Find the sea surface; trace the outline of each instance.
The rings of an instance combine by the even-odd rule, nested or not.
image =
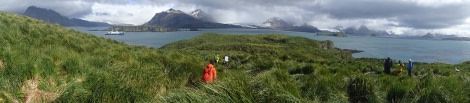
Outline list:
[[[353,54],[353,57],[358,58],[366,57],[367,58],[385,58],[389,57],[395,60],[407,61],[411,59],[414,61],[431,63],[435,62],[439,62],[451,64],[456,64],[467,61],[470,61],[470,41],[458,41],[436,40],[401,39],[397,38],[366,37],[360,36],[337,37],[325,36],[317,36],[313,33],[296,32],[275,30],[259,29],[200,29],[200,31],[189,31],[167,32],[127,32],[123,35],[105,35],[106,31],[89,31],[92,30],[103,30],[108,27],[69,27],[69,28],[85,32],[99,36],[109,38],[127,43],[131,45],[138,45],[156,48],[159,48],[164,45],[175,41],[189,39],[201,34],[209,32],[228,34],[246,34],[250,35],[261,34],[284,34],[294,36],[298,36],[310,38],[316,40],[329,40],[333,41],[336,47],[344,49],[352,49],[364,51],[362,52]]]

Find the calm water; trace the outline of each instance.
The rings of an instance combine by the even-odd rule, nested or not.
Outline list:
[[[359,58],[359,57],[382,58],[391,57],[392,59],[406,61],[411,58],[413,61],[426,62],[440,62],[454,64],[460,63],[466,61],[470,61],[470,46],[468,46],[470,42],[466,41],[454,41],[432,40],[399,39],[395,38],[387,38],[365,37],[356,36],[340,37],[316,36],[312,33],[294,32],[273,30],[255,29],[203,29],[200,31],[190,31],[168,32],[128,32],[124,35],[104,35],[106,31],[88,31],[91,30],[101,30],[106,28],[71,27],[74,29],[89,33],[103,37],[114,39],[118,41],[122,41],[132,45],[142,45],[144,46],[158,48],[166,44],[180,40],[189,39],[203,33],[210,32],[233,34],[282,34],[305,37],[317,40],[330,40],[334,42],[336,47],[344,49],[353,49],[365,51],[364,52],[353,54],[353,57]]]

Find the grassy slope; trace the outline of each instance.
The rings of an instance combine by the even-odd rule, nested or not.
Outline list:
[[[34,101],[57,102],[215,102],[344,102],[363,99],[352,97],[364,95],[368,101],[383,102],[390,100],[406,102],[435,102],[440,100],[450,102],[469,102],[470,92],[469,74],[470,62],[454,65],[435,63],[431,64],[417,63],[413,79],[406,76],[399,77],[380,74],[384,60],[363,58],[359,59],[352,59],[350,53],[340,51],[323,49],[327,45],[332,45],[331,41],[316,41],[300,37],[293,37],[282,35],[221,35],[213,33],[204,34],[189,40],[180,41],[166,45],[159,50],[137,46],[130,46],[120,42],[75,31],[17,15],[0,12],[0,102],[9,102],[16,101],[23,102]],[[230,56],[230,70],[220,64],[216,65],[219,76],[214,84],[203,84],[199,82],[202,70],[206,63],[204,55],[211,57],[216,53]],[[458,72],[453,71],[454,67],[465,68]],[[348,94],[348,91],[359,93],[366,94]],[[359,89],[351,86],[362,85]]]
[[[322,41],[316,41],[300,37],[291,37],[284,35],[257,35],[253,36],[247,35],[221,35],[213,33],[208,33],[189,40],[184,40],[176,42],[163,46],[160,50],[171,52],[176,52],[193,55],[193,57],[201,57],[206,54],[213,55],[217,53],[221,55],[229,55],[231,58],[230,70],[221,65],[216,65],[219,71],[224,71],[226,76],[223,80],[219,80],[215,87],[210,88],[215,91],[225,91],[215,96],[230,94],[238,95],[236,96],[228,96],[230,101],[245,102],[246,97],[250,102],[267,101],[283,102],[287,101],[292,102],[344,102],[351,101],[348,91],[362,93],[367,91],[359,89],[349,88],[348,85],[356,83],[351,80],[360,79],[364,79],[371,90],[368,101],[383,102],[391,101],[410,102],[434,102],[438,101],[459,102],[468,102],[470,79],[468,75],[469,62],[453,65],[438,63],[415,63],[413,78],[409,78],[406,71],[399,77],[382,74],[383,66],[383,59],[378,59],[366,58],[352,59],[350,53],[333,50],[326,50],[322,47],[329,42]],[[179,98],[201,98],[188,95],[182,94],[178,94]],[[462,68],[464,72],[457,72],[453,71],[455,67]],[[391,71],[396,72],[395,66]],[[241,74],[243,79],[238,81]],[[237,91],[239,90],[252,90],[250,91]],[[193,90],[185,92],[195,92]],[[198,95],[199,91],[194,93]],[[237,97],[240,95],[245,97]]]
[[[1,101],[24,101],[28,100],[37,101],[60,101],[64,102],[71,101],[106,101],[110,102],[115,101],[155,101],[157,95],[166,85],[169,80],[163,70],[165,66],[162,61],[166,61],[165,57],[161,56],[159,52],[155,50],[142,47],[129,46],[123,43],[64,28],[57,25],[53,25],[22,16],[1,12],[0,15],[0,60],[3,64],[0,68],[0,93]]]

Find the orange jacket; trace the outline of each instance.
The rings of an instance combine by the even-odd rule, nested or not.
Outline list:
[[[205,68],[204,70],[203,77],[201,79],[202,82],[211,83],[217,76],[216,70],[212,64],[208,64]]]

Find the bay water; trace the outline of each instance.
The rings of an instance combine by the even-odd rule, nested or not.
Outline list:
[[[298,32],[263,29],[241,29],[237,28],[223,29],[200,29],[200,31],[189,31],[167,32],[127,32],[123,35],[105,35],[106,31],[89,31],[92,30],[103,30],[108,28],[106,27],[69,27],[69,28],[107,38],[109,38],[132,45],[138,45],[156,48],[159,48],[164,45],[176,41],[189,39],[204,33],[211,32],[225,34],[245,34],[249,35],[264,34],[283,34],[293,36],[298,36],[305,37],[316,40],[329,40],[333,41],[336,47],[343,49],[351,49],[365,51],[363,52],[353,54],[353,57],[358,58],[385,58],[389,57],[395,60],[407,61],[411,59],[414,61],[431,63],[435,62],[439,62],[451,64],[456,64],[467,61],[470,61],[470,41],[458,41],[436,40],[424,40],[414,39],[392,38],[371,37],[357,36],[339,37],[325,36],[317,36],[313,33]]]

